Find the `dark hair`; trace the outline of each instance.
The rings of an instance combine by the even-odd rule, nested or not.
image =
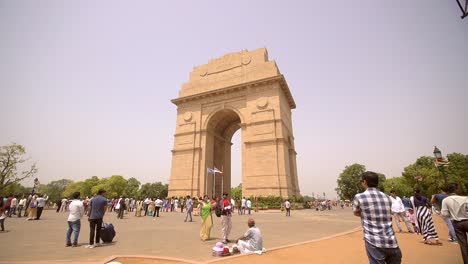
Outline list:
[[[72,194],[72,198],[74,199],[78,199],[80,196],[80,192],[75,192]]]
[[[392,189],[390,192],[391,193],[396,193],[396,191]]]
[[[379,178],[377,173],[371,171],[367,171],[361,174],[361,179],[366,181],[368,187],[377,187],[379,182]]]
[[[99,189],[97,193],[98,195],[102,195],[103,194],[107,192],[103,189]]]
[[[456,183],[449,183],[446,188],[446,192],[450,193],[454,193],[458,188],[458,184]]]

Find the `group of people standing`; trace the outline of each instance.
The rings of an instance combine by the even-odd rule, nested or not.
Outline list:
[[[12,194],[7,197],[0,197],[0,221],[1,231],[5,231],[5,219],[15,216],[19,218],[23,217],[27,217],[27,220],[40,220],[44,208],[48,200],[48,196],[46,195],[33,193],[29,195],[14,195]],[[24,208],[24,214],[22,213]]]
[[[459,244],[464,262],[468,264],[468,246],[467,242],[468,222],[468,198],[457,194],[458,185],[453,183],[443,187],[441,194],[434,195],[430,201],[422,195],[419,189],[414,189],[414,195],[410,198],[400,199],[392,189],[390,196],[377,190],[379,180],[378,174],[369,171],[361,174],[361,183],[365,191],[356,195],[353,201],[353,213],[361,219],[366,250],[370,263],[401,263],[402,256],[392,224],[392,214],[401,233],[400,218],[404,221],[409,233],[421,234],[425,243],[429,245],[442,245],[435,229],[432,216],[433,210],[441,215],[449,230],[449,241]],[[413,228],[409,225],[413,222]]]

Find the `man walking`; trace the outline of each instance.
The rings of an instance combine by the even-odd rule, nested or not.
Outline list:
[[[40,220],[40,218],[42,214],[44,208],[47,200],[48,200],[48,197],[46,195],[45,199],[43,194],[39,194],[39,197],[37,199],[37,215],[36,220]]]
[[[288,198],[285,202],[284,207],[285,205],[286,212],[286,216],[290,216],[290,213],[291,205],[289,201],[289,200]]]
[[[432,195],[431,203],[433,204],[436,210],[436,211],[440,212],[441,211],[442,203],[445,198],[449,196],[447,193],[449,188],[449,186],[445,186],[441,188],[442,192],[438,194]],[[457,240],[453,225],[449,217],[447,217],[443,215],[441,215],[441,217],[447,226],[449,230],[449,241],[455,243]]]
[[[244,196],[241,201],[241,215],[244,215],[245,214],[246,200]]]
[[[193,202],[192,198],[188,195],[187,194],[186,201],[186,207],[187,205],[186,209],[187,213],[186,211],[186,217],[184,222],[187,222],[187,218],[190,217],[190,222],[192,222],[192,216],[193,206]]]
[[[72,196],[73,200],[71,202],[69,206],[69,216],[67,221],[68,223],[68,230],[66,234],[66,247],[77,247],[78,243],[78,239],[80,231],[81,225],[81,219],[84,215],[84,206],[80,199],[80,192],[75,192]],[[73,244],[71,241],[71,237],[73,231],[74,237]]]
[[[468,197],[458,195],[454,192],[458,191],[458,185],[453,183],[449,185],[448,190],[449,196],[444,199],[443,198],[441,212],[442,215],[451,219],[458,241],[462,255],[464,263],[468,263],[468,245],[467,241],[468,225]]]
[[[107,191],[100,189],[95,197],[92,198],[90,202],[90,209],[88,214],[89,218],[90,228],[90,233],[89,244],[86,248],[95,248],[94,241],[96,242],[96,246],[100,246],[100,234],[102,226],[104,214],[105,214],[107,203],[107,199],[103,195]]]
[[[391,213],[392,201],[388,196],[377,189],[379,180],[378,175],[374,172],[368,171],[361,174],[361,184],[366,190],[362,193],[356,194],[353,201],[353,211],[354,215],[360,217],[363,230],[366,251],[370,263],[383,263],[392,264],[401,263],[402,254],[401,254],[394,231],[392,227],[392,220]]]
[[[24,207],[26,203],[26,201],[27,199],[23,196],[20,200],[18,204],[18,216],[19,218],[22,217],[22,210]]]
[[[156,212],[153,215],[153,217],[159,217],[159,213],[162,206],[163,202],[158,196],[155,201],[155,208]]]
[[[395,190],[391,190],[390,194],[391,194],[390,198],[392,203],[391,210],[398,228],[400,233],[402,230],[399,219],[400,216],[403,220],[409,233],[413,233],[413,232],[410,226],[409,220],[406,216],[406,211],[404,205],[401,200],[400,197],[396,196],[396,192]]]
[[[14,195],[11,201],[10,209],[8,213],[8,216],[10,217],[13,215],[11,214],[16,215],[16,210],[18,202],[17,197],[17,195]]]
[[[246,206],[248,211],[248,215],[251,215],[251,211],[252,205],[250,198],[248,198],[246,202]]]
[[[232,221],[231,206],[229,201],[227,197],[228,195],[227,193],[223,193],[223,199],[221,202],[221,208],[222,210],[221,215],[222,233],[223,243],[226,244],[230,242],[228,238],[229,235],[232,227]]]

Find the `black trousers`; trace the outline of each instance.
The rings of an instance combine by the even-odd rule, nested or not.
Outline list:
[[[453,226],[456,234],[461,251],[464,263],[468,263],[468,245],[467,241],[468,225],[468,220],[464,220],[462,221],[452,221]]]
[[[37,207],[37,215],[36,219],[39,220],[42,214],[43,208],[44,207]]]
[[[156,206],[155,209],[156,211],[153,215],[153,217],[157,216],[158,218],[159,216],[160,207],[158,206]]]
[[[94,241],[99,244],[100,240],[101,231],[103,220],[102,218],[99,219],[89,219],[90,225],[90,233],[89,244],[92,245],[94,244]],[[94,239],[95,237],[95,241]]]

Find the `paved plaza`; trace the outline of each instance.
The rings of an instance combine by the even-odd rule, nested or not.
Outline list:
[[[57,262],[99,262],[113,255],[139,255],[160,256],[198,261],[212,261],[211,250],[216,241],[220,241],[221,231],[220,218],[214,217],[214,226],[211,233],[213,240],[204,242],[199,239],[200,221],[199,216],[194,216],[194,222],[184,222],[185,213],[162,213],[160,218],[146,217],[134,217],[131,213],[127,214],[123,220],[118,220],[115,213],[107,213],[103,221],[114,224],[117,234],[112,244],[92,249],[85,248],[89,238],[89,226],[87,220],[83,218],[79,242],[80,246],[76,248],[65,248],[65,237],[68,213],[57,213],[52,210],[45,210],[40,221],[28,221],[24,218],[6,218],[6,228],[8,232],[0,233],[0,240],[9,242],[3,243],[0,253],[0,261],[4,263],[45,261],[50,263]],[[353,216],[350,208],[327,211],[304,210],[292,211],[292,217],[286,217],[280,211],[266,211],[252,214],[264,236],[264,247],[269,249],[328,236],[354,229],[360,225],[359,219]],[[233,227],[230,238],[233,240],[241,236],[247,228],[248,215],[240,216],[236,214],[233,217]]]

